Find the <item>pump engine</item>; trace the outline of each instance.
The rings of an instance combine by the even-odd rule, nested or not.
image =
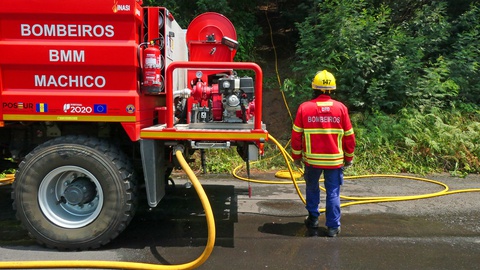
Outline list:
[[[191,123],[198,123],[219,122],[232,123],[241,122],[246,123],[253,116],[254,110],[254,94],[253,79],[250,77],[239,77],[236,75],[227,75],[218,79],[218,83],[214,84],[210,86],[200,80],[196,82],[193,88],[192,94]]]
[[[188,80],[190,84],[189,95],[176,97],[175,115],[179,118],[177,123],[246,123],[253,118],[255,109],[254,100],[254,81],[252,77],[238,76],[234,70],[228,69],[201,69],[201,70],[188,70]],[[189,53],[189,60],[193,62],[205,61],[231,63],[238,47],[235,28],[227,18],[220,14],[211,12],[207,12],[199,16],[192,21],[187,30],[186,37]],[[188,103],[183,99],[188,97]]]

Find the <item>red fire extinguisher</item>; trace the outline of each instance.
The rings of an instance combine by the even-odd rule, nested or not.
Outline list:
[[[155,41],[148,42],[148,47],[143,50],[143,57],[142,66],[143,76],[142,91],[147,94],[160,94],[163,90],[163,80],[161,74],[162,65],[160,49],[155,45]],[[144,42],[143,45],[147,45]]]

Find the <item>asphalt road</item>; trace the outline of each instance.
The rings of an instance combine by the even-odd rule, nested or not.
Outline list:
[[[229,175],[223,176],[199,175],[200,179],[211,202],[216,222],[216,241],[211,257],[197,269],[480,269],[480,192],[461,193],[416,200],[353,205],[342,208],[342,232],[338,238],[326,238],[322,228],[317,232],[308,231],[303,224],[306,211],[292,184],[259,184],[240,181]],[[40,247],[31,239],[14,218],[8,186],[0,187],[0,261],[35,260],[100,260],[140,262],[167,265],[182,264],[196,259],[203,251],[206,243],[207,231],[203,210],[193,188],[185,188],[185,178],[179,174],[175,177],[176,189],[167,195],[157,208],[149,209],[145,200],[140,201],[140,208],[129,227],[113,242],[98,250],[77,252],[61,252]],[[400,178],[385,178],[369,177],[364,179],[346,180],[342,189],[342,196],[402,196],[428,194],[442,191],[444,187],[433,183]],[[472,175],[462,179],[443,174],[427,178],[442,181],[452,190],[480,188],[480,176]],[[252,174],[253,178],[275,180],[272,174]]]

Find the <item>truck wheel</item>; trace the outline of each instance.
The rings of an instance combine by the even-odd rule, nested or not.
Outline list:
[[[14,182],[12,196],[17,217],[32,236],[41,244],[62,250],[82,250],[96,248],[106,244],[119,235],[126,227],[133,217],[136,206],[136,193],[132,167],[125,156],[109,143],[91,137],[81,136],[67,136],[57,138],[40,145],[35,149],[21,162]]]

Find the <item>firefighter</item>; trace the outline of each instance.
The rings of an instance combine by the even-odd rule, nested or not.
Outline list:
[[[327,236],[334,237],[340,233],[341,218],[340,201],[340,187],[343,183],[343,170],[353,164],[355,138],[347,107],[342,103],[331,98],[330,93],[336,89],[336,82],[334,76],[329,72],[325,70],[317,72],[312,82],[312,88],[316,92],[321,91],[317,97],[300,105],[298,109],[292,130],[291,141],[292,157],[297,166],[305,165],[304,176],[306,184],[306,207],[308,214],[305,220],[305,225],[310,229],[317,229],[319,225],[318,218],[320,214],[319,211],[320,195],[319,180],[322,172],[325,180],[324,184],[326,191],[326,218]]]

